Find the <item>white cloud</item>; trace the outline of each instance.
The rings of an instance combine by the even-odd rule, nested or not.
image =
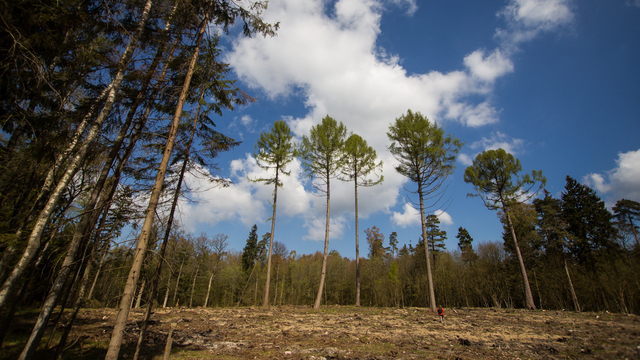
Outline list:
[[[473,163],[473,158],[469,155],[461,153],[458,156],[457,160],[463,165],[466,166],[471,166]]]
[[[511,0],[511,2],[502,10],[497,14],[506,18],[508,25],[508,30],[498,29],[496,35],[504,41],[503,45],[509,48],[516,46],[522,42],[531,40],[540,33],[551,31],[568,24],[572,22],[574,15],[570,8],[571,0]]]
[[[362,217],[381,211],[389,211],[397,202],[402,186],[407,180],[393,169],[395,161],[387,150],[386,130],[393,121],[409,109],[421,112],[434,122],[455,121],[473,127],[499,122],[499,111],[490,102],[495,81],[514,71],[511,45],[516,32],[527,31],[539,32],[567,22],[572,17],[566,1],[514,0],[500,13],[508,22],[507,30],[500,30],[506,45],[491,51],[469,49],[469,54],[463,59],[464,68],[448,72],[432,71],[410,75],[401,65],[396,54],[386,54],[377,44],[382,13],[387,5],[407,7],[409,15],[417,9],[416,0],[340,0],[328,3],[320,0],[272,0],[263,15],[267,22],[281,22],[277,37],[237,38],[224,60],[230,63],[239,78],[254,88],[262,91],[272,100],[285,99],[291,95],[304,96],[308,113],[301,118],[284,117],[298,139],[328,114],[368,141],[384,163],[385,183],[374,188],[363,190],[359,199]],[[293,178],[298,189],[298,202],[305,205],[306,213],[300,213],[311,232],[315,232],[317,220],[324,224],[324,199],[310,195],[307,182],[300,169]],[[332,182],[331,214],[336,220],[353,213],[354,201],[352,183]],[[486,148],[502,147],[513,153],[522,147],[524,141],[497,133],[490,139],[484,139],[477,145]],[[419,216],[412,217],[405,204],[404,213],[392,213],[393,222],[403,227],[420,222]],[[261,201],[269,200],[263,191],[242,182],[237,187]],[[232,164],[239,174],[248,171],[243,164]],[[470,157],[460,156],[461,163],[470,162]],[[294,217],[296,209],[293,203],[288,211]],[[376,196],[365,196],[368,191],[375,192]]]
[[[511,154],[515,155],[521,151],[525,144],[525,142],[523,139],[511,138],[507,135],[503,133],[499,132],[494,132],[490,138],[483,137],[480,141],[475,142],[470,145],[470,148],[475,149],[481,148],[483,150],[496,150],[502,148],[507,152]]]
[[[243,125],[248,128],[249,128],[253,125],[255,121],[252,119],[250,115],[243,115],[240,120],[242,124]]]
[[[477,50],[468,55],[464,59],[464,64],[470,71],[472,75],[483,81],[492,82],[498,78],[508,73],[513,72],[514,68],[513,62],[498,49],[495,49],[492,53],[485,57],[485,54],[483,50]]]
[[[416,226],[421,224],[419,212],[409,203],[405,203],[403,207],[403,213],[395,212],[392,213],[391,220],[393,224],[405,228],[409,226]]]
[[[417,11],[418,7],[416,3],[416,0],[388,0],[391,2],[399,6],[401,6],[405,5],[407,8],[407,14],[412,15]],[[640,0],[636,0],[639,1],[640,1]]]
[[[454,224],[453,220],[450,214],[449,214],[445,211],[439,209],[434,212],[434,213],[438,218],[442,224],[449,226]]]
[[[603,174],[594,173],[586,175],[583,180],[587,185],[604,194],[608,194],[612,202],[610,205],[623,198],[640,202],[640,149],[636,151],[631,151],[624,153],[619,153],[616,161],[617,167]]]

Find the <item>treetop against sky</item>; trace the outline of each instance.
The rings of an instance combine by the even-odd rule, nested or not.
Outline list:
[[[519,159],[525,169],[541,169],[548,180],[546,188],[555,198],[561,194],[567,174],[594,188],[611,208],[621,197],[640,201],[640,144],[636,138],[640,130],[640,67],[640,5],[637,1],[499,0],[480,2],[468,0],[423,3],[412,0],[383,1],[345,0],[338,1],[272,0],[264,14],[266,22],[281,22],[276,38],[232,36],[222,38],[224,61],[229,63],[240,81],[236,84],[258,99],[256,103],[226,113],[221,119],[215,119],[218,130],[243,143],[219,158],[220,176],[233,180],[231,187],[207,190],[194,196],[201,202],[181,204],[182,221],[189,232],[228,233],[231,248],[241,249],[253,224],[257,224],[261,234],[269,231],[273,187],[246,180],[269,177],[251,155],[260,132],[269,130],[275,120],[285,120],[293,132],[296,143],[328,114],[372,145],[383,164],[384,183],[359,190],[360,231],[376,225],[385,236],[397,231],[399,244],[416,244],[420,235],[420,218],[411,206],[417,200],[402,189],[413,185],[395,171],[386,133],[390,124],[409,109],[418,111],[464,142],[441,202],[427,211],[438,215],[443,229],[454,235],[459,226],[465,227],[476,241],[499,240],[503,229],[494,212],[486,210],[480,200],[465,197],[473,189],[463,181],[463,172],[477,154],[485,150],[502,148]],[[283,188],[278,191],[278,215],[274,239],[303,254],[323,249],[325,198],[317,197],[297,158],[287,166],[292,175],[282,178]],[[345,256],[355,256],[353,183],[334,181],[332,186],[330,247]],[[193,177],[187,180],[192,188],[208,188]],[[446,242],[448,250],[456,248],[456,240],[451,234]]]

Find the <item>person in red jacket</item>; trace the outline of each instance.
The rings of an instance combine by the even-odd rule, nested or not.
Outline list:
[[[443,325],[444,323],[444,308],[443,310],[442,306],[439,306],[437,310],[438,314],[440,318],[440,321]]]

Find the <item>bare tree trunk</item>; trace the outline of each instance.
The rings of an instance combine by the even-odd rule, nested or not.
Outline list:
[[[564,265],[568,280],[572,297],[574,303],[575,311],[577,312],[581,312],[581,309],[578,300],[570,275],[568,267],[567,261],[565,258],[564,263]]]
[[[162,244],[158,263],[151,287],[148,304],[137,345],[133,360],[137,360],[144,340],[146,336],[146,332],[153,307],[153,302],[156,296],[163,265],[175,214],[181,190],[182,184],[186,170],[190,151],[200,111],[201,106],[199,103],[197,113],[194,122],[189,142],[187,148],[187,154],[183,162],[174,197]],[[163,308],[166,306],[169,290],[169,283],[164,301]],[[163,71],[163,78],[167,68],[166,65]],[[171,57],[176,44],[174,42],[174,47],[171,51]],[[173,10],[177,10],[177,2]],[[203,96],[200,97],[202,101]],[[170,283],[170,275],[169,280]]]
[[[320,280],[318,292],[315,301],[314,306],[314,310],[319,310],[321,303],[325,280],[327,266],[328,252],[329,235],[330,217],[330,178],[328,174],[327,176],[326,182],[327,186],[327,199],[326,216],[325,235],[324,250],[322,267]]]
[[[184,263],[184,259],[183,259],[180,266],[176,282],[176,287],[175,285],[172,301],[174,303],[174,307],[175,306],[178,288],[179,286],[179,282],[181,277],[181,273],[183,268]]]
[[[211,287],[212,281],[214,277],[215,273],[212,272],[212,274],[210,276],[208,283],[207,293],[203,307],[207,307],[208,302],[210,294]]]
[[[248,278],[244,288],[236,305],[236,306],[240,306],[241,302],[243,301],[244,295],[249,284],[251,278],[257,266],[257,261],[255,261],[251,272]]]
[[[102,110],[94,122],[89,133],[67,167],[66,171],[49,197],[49,199],[39,215],[27,242],[27,246],[17,264],[0,289],[0,308],[5,307],[21,277],[32,262],[41,246],[41,237],[47,223],[59,201],[65,189],[72,179],[84,159],[89,148],[101,131],[102,125],[111,111],[128,65],[135,49],[149,15],[153,0],[147,0],[138,26],[118,64],[118,71],[112,81],[112,85]],[[35,347],[28,345],[20,359],[29,359],[33,354]],[[35,334],[29,343],[38,342],[41,338],[41,334]],[[44,320],[45,324],[48,319],[43,308],[46,318],[39,320],[39,324]]]
[[[190,296],[189,303],[189,308],[192,308],[193,296],[196,282],[199,270],[199,265],[196,269],[196,272],[192,283]]]
[[[355,258],[356,264],[356,299],[355,306],[361,306],[360,300],[361,294],[360,271],[359,243],[359,232],[358,209],[358,177],[356,176],[354,181],[355,191],[355,241],[356,251],[355,255],[356,259]]]
[[[146,279],[143,279],[142,283],[140,287],[140,291],[138,292],[138,296],[136,300],[135,310],[140,308],[142,296],[145,288],[146,283]]]
[[[418,183],[418,191],[420,202],[420,211],[422,231],[422,235],[424,244],[426,261],[428,283],[429,301],[429,307],[432,312],[436,312],[436,304],[433,279],[431,268],[431,263],[429,253],[429,249],[426,230],[425,216],[424,203],[422,189],[422,185]]]
[[[522,256],[520,250],[514,228],[512,222],[511,217],[505,206],[503,201],[503,207],[514,242],[516,253],[519,262],[522,278],[523,276],[523,282],[525,294],[525,299],[526,307],[533,310],[536,309],[529,283],[526,270]]]
[[[103,266],[106,256],[109,252],[110,245],[110,241],[108,241],[103,252],[93,281],[89,292],[87,296],[87,300],[91,300],[93,293],[96,284]]]
[[[167,287],[163,304],[163,308],[167,308],[166,307],[168,300],[170,289],[170,287],[171,273],[169,273],[167,285]]]
[[[22,284],[17,300],[13,302],[12,306],[5,318],[3,319],[3,323],[1,327],[0,334],[0,349],[8,332],[9,326],[20,302],[24,297],[29,286],[36,270],[40,265],[42,261],[47,250],[51,243],[51,241],[48,241],[40,253],[36,262],[33,267],[31,267],[30,271],[27,277],[27,281]]]
[[[166,172],[174,145],[180,119],[189,88],[205,30],[209,19],[210,8],[200,26],[198,37],[181,92],[178,102],[162,159],[150,199],[145,219],[139,239],[133,264],[128,277],[123,296],[120,303],[120,307],[105,360],[117,360],[123,336],[124,328],[130,311],[128,304],[131,300],[133,289],[137,281],[146,250],[155,214]]]
[[[276,213],[277,194],[278,184],[279,171],[280,171],[279,165],[277,165],[275,171],[275,184],[273,202],[273,210],[271,226],[270,240],[268,253],[267,268],[264,297],[262,307],[268,308],[269,306],[270,276],[271,278],[271,260],[275,227]]]

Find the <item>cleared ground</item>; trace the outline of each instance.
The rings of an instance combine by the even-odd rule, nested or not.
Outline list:
[[[178,323],[173,338],[172,359],[422,359],[570,359],[640,359],[640,319],[633,315],[601,313],[580,313],[557,311],[532,311],[508,309],[446,309],[445,325],[440,324],[437,316],[423,308],[380,308],[333,306],[324,307],[317,312],[308,307],[279,306],[268,309],[256,308],[194,309],[159,309],[155,311],[142,359],[161,359],[170,323]],[[86,309],[81,312],[72,332],[65,359],[104,359],[116,312],[110,309]],[[15,359],[21,348],[20,343],[28,336],[34,314],[23,314],[19,318],[1,352],[0,359]],[[127,329],[121,359],[131,359],[139,331],[137,323],[143,316],[142,311],[133,311]],[[51,350],[40,350],[37,357],[43,359],[51,357]]]

